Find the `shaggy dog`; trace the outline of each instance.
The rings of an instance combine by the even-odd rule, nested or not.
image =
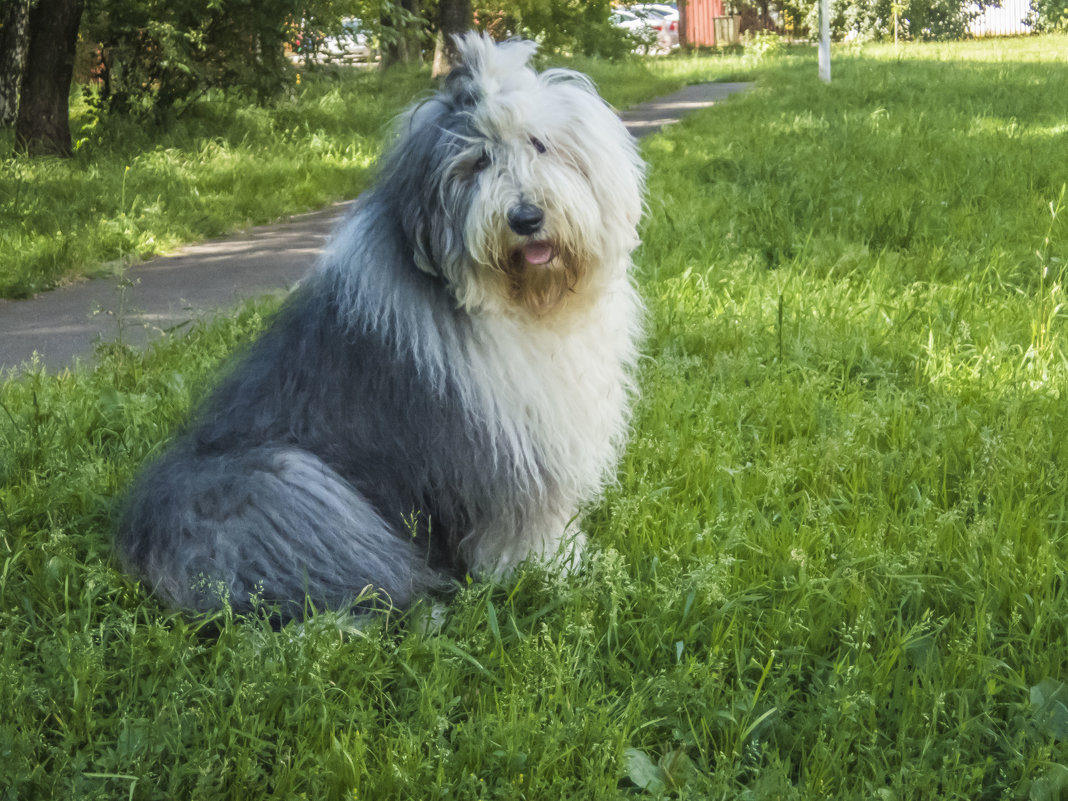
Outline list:
[[[626,431],[641,307],[628,274],[642,207],[643,167],[633,140],[584,75],[558,68],[536,73],[528,64],[536,46],[519,40],[495,45],[488,37],[470,34],[458,40],[462,60],[437,94],[406,111],[374,186],[359,198],[317,265],[198,412],[194,422],[138,480],[125,504],[116,544],[123,565],[169,604],[186,610],[249,609],[259,601],[280,606],[283,617],[301,617],[308,607],[361,608],[385,603],[400,606],[466,572],[501,577],[529,556],[574,566],[584,539],[573,523],[579,508],[598,494],[614,467]]]

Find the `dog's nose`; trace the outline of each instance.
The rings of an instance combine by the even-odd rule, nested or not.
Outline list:
[[[524,236],[534,234],[541,228],[544,217],[542,210],[533,204],[525,203],[520,203],[509,210],[507,216],[509,227],[517,234]]]

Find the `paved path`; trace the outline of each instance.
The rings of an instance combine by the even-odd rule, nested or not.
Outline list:
[[[121,335],[129,344],[142,345],[163,331],[223,312],[248,298],[287,290],[310,268],[332,229],[352,201],[221,239],[187,247],[173,255],[158,258],[130,267],[124,278],[93,279],[48,292],[30,300],[16,301],[0,300],[0,375],[24,365],[35,355],[51,373],[91,359],[97,341],[115,341]],[[631,108],[620,115],[635,137],[651,134],[694,110],[705,108],[751,85],[743,83],[710,83],[686,87],[681,91]]]

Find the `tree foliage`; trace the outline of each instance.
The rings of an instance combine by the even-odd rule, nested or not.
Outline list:
[[[342,18],[357,16],[382,46],[385,64],[421,59],[420,50],[433,44],[435,34],[468,28],[472,23],[499,38],[516,35],[537,39],[545,50],[615,57],[629,51],[631,44],[624,33],[610,24],[611,0],[474,0],[292,0],[89,0],[82,35],[95,52],[96,102],[102,110],[163,116],[188,104],[212,88],[246,91],[261,101],[274,95],[291,77],[284,53],[285,45],[340,32]]]
[[[366,10],[369,3],[358,0],[138,0],[92,0],[84,19],[83,36],[97,46],[97,74],[101,89],[98,102],[107,110],[162,114],[191,101],[213,88],[242,89],[262,100],[274,94],[289,76],[284,50],[302,28],[310,25],[323,32],[339,30],[341,17]]]
[[[965,38],[971,21],[980,15],[983,7],[988,4],[983,0],[884,0],[872,2],[859,2],[855,0],[840,0],[832,5],[833,10],[832,25],[843,35],[852,32],[864,38],[877,38],[892,37],[894,33],[894,5],[898,8],[900,35],[906,38],[921,40],[949,40]]]
[[[968,35],[968,24],[981,14],[984,7],[995,4],[987,0],[830,0],[830,23],[832,36],[837,39],[852,37],[863,39],[877,39],[892,38],[894,34],[894,12],[896,7],[900,37],[917,40],[948,40],[964,38]],[[771,16],[779,16],[788,31],[799,34],[818,30],[819,12],[819,0],[781,0],[770,4]],[[1040,2],[1068,2],[1068,0],[1036,0]]]
[[[1042,32],[1068,31],[1068,0],[1031,0],[1031,12],[1027,20],[1035,30]]]
[[[627,33],[609,22],[612,6],[610,0],[516,0],[509,2],[502,0],[475,0],[475,22],[480,29],[489,31],[496,39],[517,36],[538,41],[545,51],[576,53],[589,56],[619,57],[633,49],[633,43]]]

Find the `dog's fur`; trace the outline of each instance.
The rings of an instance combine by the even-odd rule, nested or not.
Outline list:
[[[141,476],[129,495],[119,526],[117,550],[125,566],[170,605],[196,612],[216,608],[225,600],[240,611],[257,599],[282,605],[284,616],[301,616],[308,600],[319,609],[358,606],[367,587],[398,607],[463,571],[500,576],[530,556],[573,563],[583,542],[572,522],[580,506],[596,496],[609,476],[624,439],[641,306],[628,275],[642,204],[643,168],[633,140],[584,75],[559,69],[537,73],[528,65],[535,45],[517,40],[498,45],[472,33],[459,40],[462,60],[437,94],[406,112],[374,187],[360,198],[318,264],[200,410],[192,426]]]

